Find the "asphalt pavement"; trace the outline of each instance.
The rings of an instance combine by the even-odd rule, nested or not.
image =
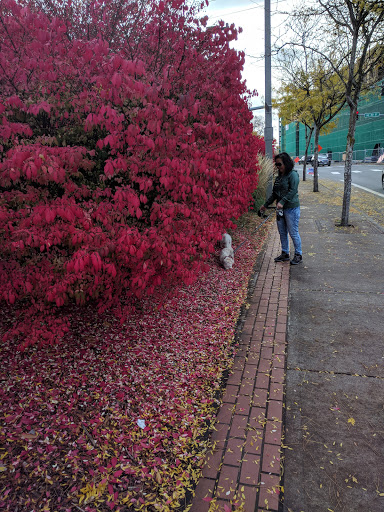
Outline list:
[[[352,166],[352,185],[356,187],[360,187],[364,190],[372,192],[384,198],[384,192],[382,184],[382,174],[384,170],[384,165],[375,163],[354,163]],[[340,182],[344,181],[344,162],[332,162],[331,166],[322,166],[318,168],[320,178]],[[302,178],[302,165],[296,165],[296,169]],[[311,166],[309,165],[306,170],[310,172]]]
[[[369,203],[384,200],[372,194],[366,194],[367,210],[353,208],[352,200],[350,219],[351,227],[337,227],[341,214],[341,199],[327,182],[320,180],[319,193],[312,193],[312,179],[300,184],[301,211],[300,228],[303,245],[303,264],[291,268],[287,341],[287,358],[285,416],[284,498],[279,510],[286,512],[384,512],[384,217],[373,219],[369,214]],[[321,176],[325,168],[320,168]]]

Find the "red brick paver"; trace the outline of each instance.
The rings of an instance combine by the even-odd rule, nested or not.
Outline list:
[[[277,228],[273,227],[244,324],[240,337],[233,370],[228,380],[212,437],[214,449],[207,455],[202,477],[196,489],[190,512],[202,512],[212,510],[233,510],[241,504],[245,512],[278,511],[280,496],[280,482],[283,427],[287,321],[288,317],[289,263],[274,263],[274,257],[281,251]]]

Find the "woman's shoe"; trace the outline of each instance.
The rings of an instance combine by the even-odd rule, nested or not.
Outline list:
[[[290,263],[292,265],[297,265],[301,263],[302,263],[302,255],[298,254],[295,254],[293,258]]]
[[[290,257],[288,253],[282,252],[279,256],[274,259],[275,262],[280,262],[289,261]]]

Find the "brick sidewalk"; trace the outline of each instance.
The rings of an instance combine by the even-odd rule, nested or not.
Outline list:
[[[283,393],[285,374],[285,355],[288,309],[289,273],[290,263],[274,263],[274,257],[280,253],[280,243],[277,228],[273,226],[242,331],[232,373],[229,378],[213,434],[214,449],[207,456],[202,476],[198,484],[190,512],[208,512],[211,505],[211,510],[232,510],[231,504],[243,504],[243,512],[277,511],[279,506],[280,476],[280,464],[283,421]]]

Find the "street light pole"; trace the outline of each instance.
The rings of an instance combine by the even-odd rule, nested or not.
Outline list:
[[[264,133],[265,147],[266,155],[273,160],[273,137],[272,114],[272,102],[271,79],[271,15],[270,0],[264,0],[265,20],[265,124]],[[267,191],[267,197],[272,193],[272,176],[270,176],[268,180]]]

